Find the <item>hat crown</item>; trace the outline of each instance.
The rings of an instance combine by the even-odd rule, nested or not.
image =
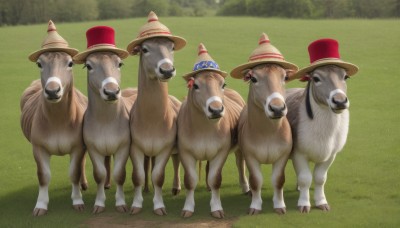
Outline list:
[[[88,49],[93,48],[100,45],[103,46],[110,46],[115,47],[115,32],[113,28],[112,27],[104,26],[96,26],[87,30],[86,34],[87,42],[87,47]]]
[[[255,61],[271,60],[274,59],[284,60],[284,58],[280,51],[275,47],[272,45],[268,37],[265,33],[262,33],[259,40],[259,44],[258,46],[251,54],[248,61],[250,62]]]
[[[48,33],[46,37],[42,43],[42,48],[68,48],[68,42],[62,37],[58,34],[55,24],[50,20],[48,23],[48,27],[47,32]]]
[[[325,39],[320,39],[313,42],[308,46],[308,50],[310,59],[310,63],[324,59],[340,59],[339,49],[339,45],[337,40],[327,38]]]
[[[198,54],[197,59],[195,65],[194,63],[193,71],[202,70],[212,69],[213,70],[219,70],[219,66],[212,58],[209,54],[204,44],[200,43],[198,47]]]
[[[167,35],[171,35],[170,29],[160,22],[159,21],[158,16],[152,11],[151,11],[148,16],[148,22],[140,28],[137,38],[140,38],[158,34]]]

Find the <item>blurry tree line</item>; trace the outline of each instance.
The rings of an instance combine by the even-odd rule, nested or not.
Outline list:
[[[43,23],[51,19],[58,22],[81,21],[125,18],[146,16],[150,10],[154,11],[160,16],[195,16],[218,15],[229,15],[233,16],[240,15],[268,17],[313,18],[342,18],[346,17],[367,18],[377,18],[400,17],[400,0],[0,0],[0,25],[9,25]]]
[[[217,14],[220,15],[231,16],[238,15],[249,16],[272,17],[299,18],[382,18],[400,17],[400,0],[221,0],[221,6]]]

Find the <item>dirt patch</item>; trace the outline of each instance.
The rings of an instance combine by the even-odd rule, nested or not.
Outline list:
[[[113,218],[115,217],[107,216],[102,217],[98,216],[99,217],[93,217],[88,220],[83,224],[85,227],[96,228],[107,228],[111,227],[115,228],[138,227],[142,228],[146,227],[157,228],[172,228],[170,227],[179,228],[207,228],[211,227],[216,228],[230,228],[235,221],[235,219],[211,220],[205,221],[207,220],[199,221],[187,222],[183,222],[177,223],[169,221],[151,221],[139,219],[128,219],[124,220]]]

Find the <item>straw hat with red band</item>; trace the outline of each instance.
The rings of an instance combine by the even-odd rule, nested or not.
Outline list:
[[[186,44],[186,40],[183,38],[178,36],[174,36],[166,26],[160,22],[159,21],[157,15],[152,11],[151,11],[148,16],[148,22],[140,28],[139,33],[136,39],[132,40],[127,46],[127,50],[130,54],[135,55],[138,53],[134,52],[134,48],[139,45],[144,41],[151,38],[160,37],[165,37],[173,41],[175,45],[174,49],[179,50],[183,48]]]
[[[220,70],[219,66],[211,57],[208,53],[208,52],[205,46],[201,43],[200,43],[198,47],[198,56],[193,68],[193,71],[189,73],[184,75],[183,77],[185,80],[189,80],[190,78],[194,76],[198,73],[206,70],[218,72],[221,76],[225,78],[228,74],[225,72]]]
[[[300,70],[296,73],[291,76],[290,79],[291,80],[304,77],[308,73],[312,71],[318,67],[328,65],[335,65],[341,67],[345,69],[348,76],[351,76],[357,73],[358,69],[356,65],[346,62],[340,59],[339,49],[339,45],[337,41],[333,39],[320,39],[313,42],[308,46],[308,50],[311,64],[307,67]],[[302,79],[302,81],[306,81],[308,79]]]
[[[243,78],[245,74],[244,70],[250,69],[258,65],[266,63],[274,63],[279,65],[286,69],[291,69],[296,71],[299,69],[296,65],[286,61],[283,56],[277,48],[272,45],[268,37],[264,32],[259,39],[259,45],[251,54],[247,63],[240,65],[232,70],[230,74],[233,78]]]
[[[79,64],[84,63],[88,55],[95,52],[112,52],[119,56],[122,60],[123,59],[129,56],[128,52],[122,49],[117,48],[115,44],[115,32],[113,28],[106,26],[96,26],[87,30],[86,34],[87,42],[87,47],[86,51],[81,52],[73,57],[74,62]]]
[[[33,61],[31,62],[36,62],[40,55],[45,52],[64,52],[72,56],[76,55],[79,51],[77,49],[69,48],[68,42],[62,37],[58,34],[55,24],[50,20],[48,24],[47,36],[42,43],[42,48],[34,52],[29,55],[29,60]]]

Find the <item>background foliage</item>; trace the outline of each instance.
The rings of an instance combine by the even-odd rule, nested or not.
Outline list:
[[[400,17],[400,0],[84,0],[0,0],[0,25],[32,24],[37,23],[46,22],[50,19],[60,22],[98,20],[138,17],[146,16],[149,11],[153,10],[160,16],[203,16],[220,15],[231,16],[244,15],[264,17],[309,18],[346,18],[350,17],[363,18],[381,18]]]

